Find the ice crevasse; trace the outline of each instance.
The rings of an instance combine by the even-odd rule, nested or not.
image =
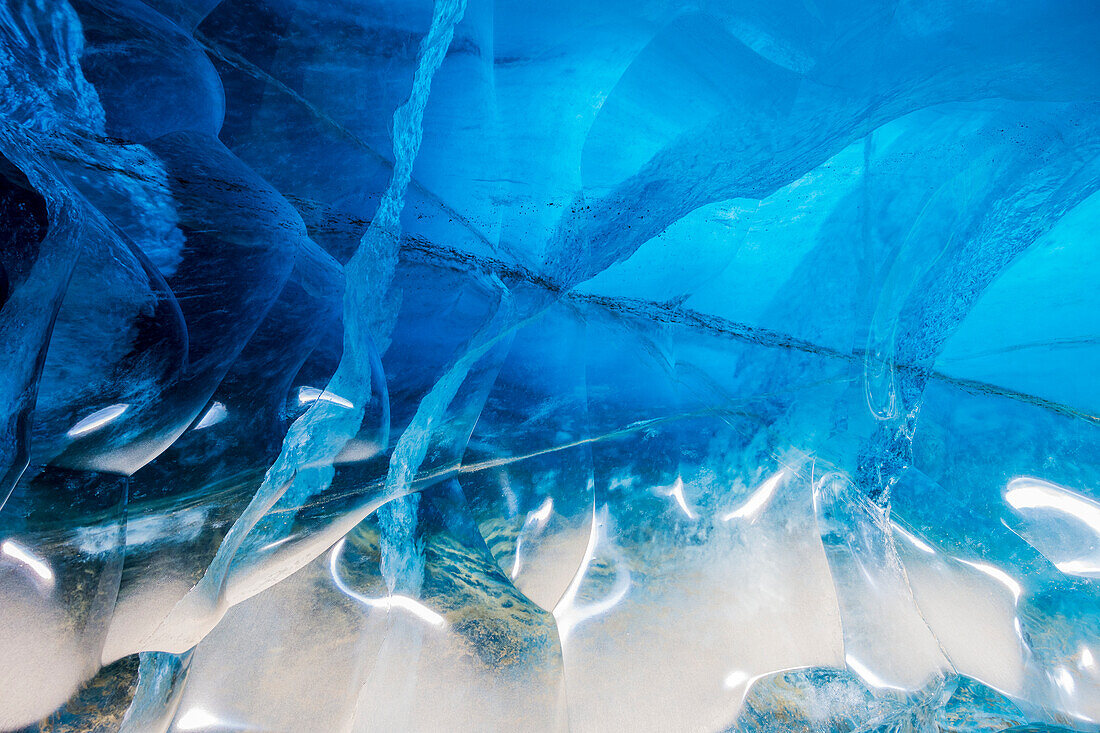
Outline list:
[[[0,730],[158,732],[452,731],[859,732],[1100,731],[1100,6],[1093,0],[773,0],[6,0],[0,7]]]

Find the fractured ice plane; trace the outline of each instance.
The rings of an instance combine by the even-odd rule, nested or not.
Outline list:
[[[1100,730],[1100,7],[1092,0],[814,0],[553,0],[5,0],[0,18],[0,731],[648,731],[870,733]]]

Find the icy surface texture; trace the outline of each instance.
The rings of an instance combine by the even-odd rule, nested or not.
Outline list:
[[[5,0],[0,18],[0,729],[76,731],[695,731],[1100,731],[1100,9],[1094,0],[547,0]]]

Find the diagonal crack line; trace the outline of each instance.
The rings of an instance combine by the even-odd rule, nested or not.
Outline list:
[[[392,170],[393,162],[374,149],[370,144],[333,118],[304,96],[274,76],[260,68],[240,54],[229,49],[195,30],[194,37],[205,50],[222,62],[237,69],[259,81],[268,84],[306,109],[316,118],[353,143],[367,152],[381,165]],[[416,191],[430,200],[458,222],[487,247],[494,251],[501,248],[492,243],[475,225],[413,177],[410,184]]]

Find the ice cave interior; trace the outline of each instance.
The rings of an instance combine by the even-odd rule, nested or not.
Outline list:
[[[165,732],[522,731],[818,733],[1100,730],[1100,3],[1087,0],[3,0],[0,28],[0,730]]]

